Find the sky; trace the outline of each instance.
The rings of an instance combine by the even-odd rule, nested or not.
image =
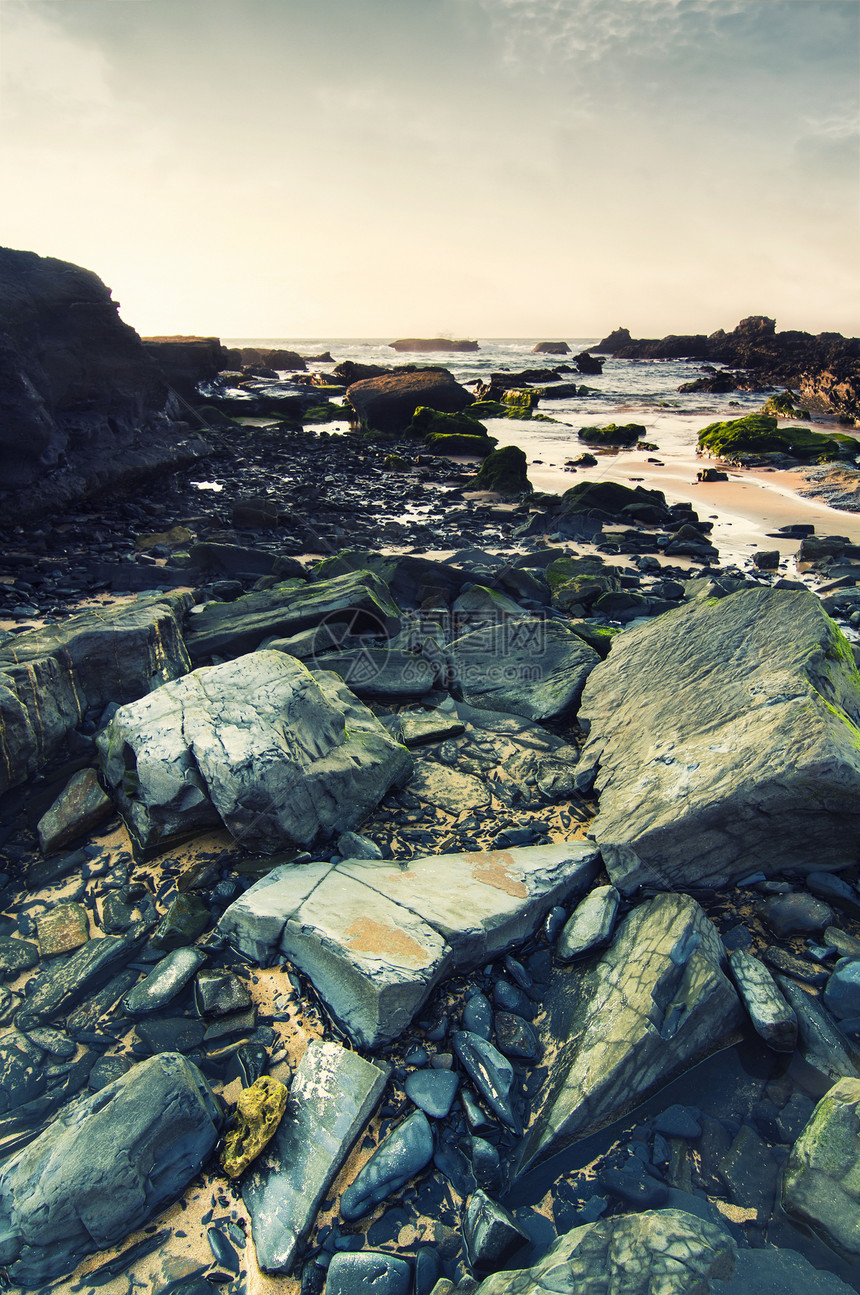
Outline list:
[[[860,334],[860,0],[0,0],[0,243],[85,265],[111,286],[123,318],[143,335],[184,333],[240,337],[597,337],[622,324],[638,337],[729,328],[748,313],[774,316],[778,327]]]

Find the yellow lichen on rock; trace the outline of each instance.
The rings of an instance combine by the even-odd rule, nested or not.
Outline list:
[[[286,1108],[288,1093],[286,1086],[269,1076],[262,1076],[242,1092],[237,1105],[233,1125],[226,1133],[220,1154],[220,1163],[225,1173],[230,1177],[238,1177],[261,1153],[274,1135]]]

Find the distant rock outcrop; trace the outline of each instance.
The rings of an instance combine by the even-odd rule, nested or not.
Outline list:
[[[420,352],[474,352],[480,349],[479,344],[475,340],[436,338],[426,339],[409,338],[405,339],[398,339],[389,346],[399,352],[415,351]]]
[[[0,521],[14,521],[164,469],[192,461],[207,449],[204,442],[187,440],[187,428],[171,420],[181,416],[164,376],[135,331],[118,318],[118,306],[96,274],[72,264],[29,252],[0,248],[0,454],[3,468],[0,489]]]
[[[571,349],[567,342],[563,341],[541,341],[532,348],[532,354],[540,354],[563,355],[569,354]]]

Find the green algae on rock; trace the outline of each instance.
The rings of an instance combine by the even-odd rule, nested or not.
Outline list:
[[[262,1152],[274,1136],[287,1107],[288,1091],[285,1085],[265,1074],[241,1092],[232,1125],[225,1135],[220,1155],[220,1163],[225,1173],[232,1178],[238,1177]]]
[[[800,459],[812,459],[820,462],[856,453],[858,442],[852,437],[838,433],[829,436],[799,427],[779,425],[776,416],[762,413],[746,415],[742,418],[709,424],[699,432],[698,447],[722,458],[745,454],[782,453]]]
[[[839,1080],[821,1100],[793,1148],[787,1166],[782,1201],[788,1213],[815,1228],[833,1245],[853,1258],[860,1257],[860,1121],[860,1080],[846,1077]]]
[[[485,460],[474,482],[474,489],[489,490],[505,495],[517,495],[531,491],[532,487],[527,475],[527,460],[524,451],[516,446],[505,446],[500,449],[493,450]]]
[[[459,413],[447,413],[424,406],[419,406],[415,411],[411,421],[405,430],[405,435],[420,437],[427,440],[433,435],[451,435],[456,434],[472,436],[487,436],[487,429],[466,411]]]
[[[477,434],[441,433],[432,433],[426,439],[425,443],[431,452],[442,455],[464,455],[484,458],[491,453],[497,443],[495,438],[483,436]]]
[[[797,407],[795,403],[796,398],[790,388],[777,395],[770,396],[762,408],[762,414],[791,418],[807,421],[810,419],[810,410]]]
[[[612,423],[603,427],[591,426],[581,428],[578,433],[579,439],[589,444],[629,447],[644,439],[647,434],[646,426],[633,423],[622,425]]]

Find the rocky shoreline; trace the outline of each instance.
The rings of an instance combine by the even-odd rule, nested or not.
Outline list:
[[[773,1288],[822,1295],[860,1289],[856,1111],[860,1090],[860,863],[858,855],[860,547],[799,525],[798,580],[765,550],[745,569],[722,563],[709,520],[651,490],[584,479],[560,497],[523,492],[520,464],[500,468],[501,493],[476,493],[477,470],[410,432],[409,381],[443,418],[462,419],[473,396],[437,370],[406,368],[396,380],[348,372],[378,433],[377,400],[396,401],[386,435],[344,436],[313,423],[337,384],[250,373],[207,388],[195,403],[209,443],[207,458],[121,495],[74,503],[0,532],[0,849],[0,1262],[10,1289],[167,1295],[352,1295],[368,1286],[384,1295],[607,1290],[734,1293]],[[522,412],[526,377],[475,395]],[[236,421],[225,405],[246,398],[267,425]]]

